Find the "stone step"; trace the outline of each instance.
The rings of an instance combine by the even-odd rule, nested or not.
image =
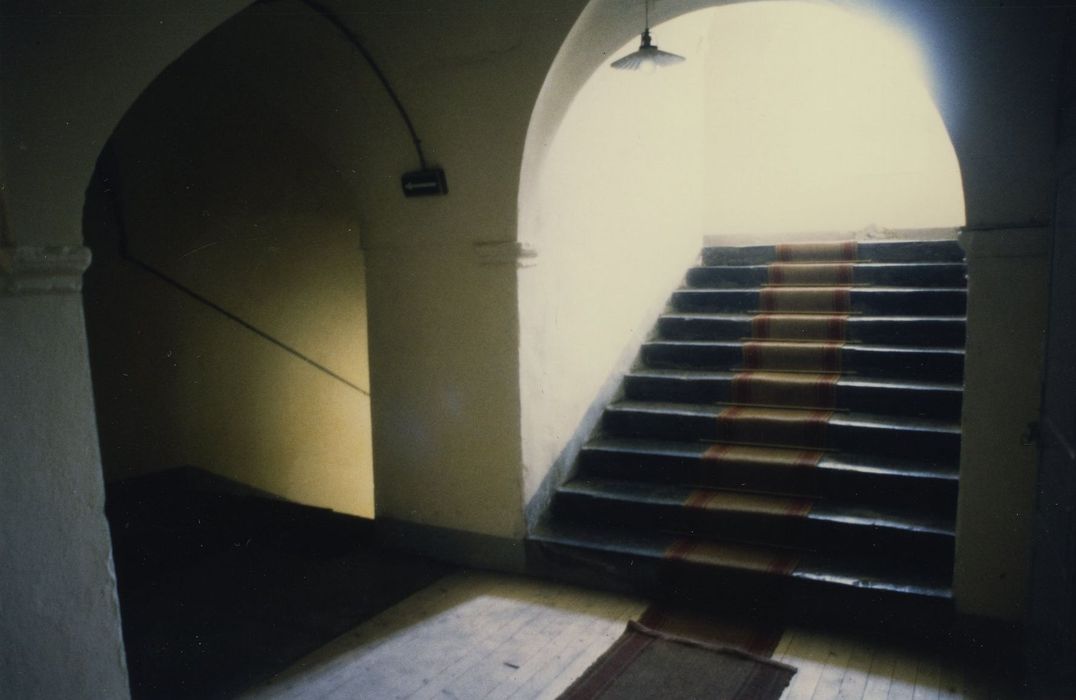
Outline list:
[[[720,541],[683,538],[673,534],[610,527],[599,530],[575,523],[551,522],[538,529],[528,540],[549,550],[549,554],[573,557],[587,566],[618,572],[623,577],[648,583],[661,582],[674,591],[682,581],[706,582],[701,588],[723,596],[734,590],[758,590],[766,598],[801,593],[805,590],[843,589],[843,595],[855,595],[867,592],[915,598],[922,602],[952,602],[951,571],[934,563],[902,559],[895,561],[879,558],[861,559],[846,555],[791,551],[779,548]]]
[[[815,465],[810,458],[803,463],[789,463],[782,451],[763,447],[749,448],[737,459],[718,459],[712,456],[722,448],[696,440],[661,440],[610,436],[591,440],[581,450],[578,461],[578,475],[583,478],[605,478],[727,490],[742,490],[858,503],[862,505],[886,504],[929,509],[939,513],[950,513],[955,509],[958,480],[958,460],[952,456],[927,455],[919,459],[913,459],[849,452],[824,452]]]
[[[849,342],[872,345],[939,347],[959,348],[965,346],[966,324],[964,316],[884,316],[850,315],[843,322],[844,339]],[[753,338],[752,316],[747,314],[693,313],[669,313],[659,317],[658,328],[661,338],[668,340],[741,340]],[[810,340],[811,338],[795,333],[789,333],[787,340]],[[810,320],[811,315],[801,314],[797,316]],[[816,321],[825,321],[820,315]],[[789,314],[788,319],[795,321]]]
[[[959,420],[963,393],[961,384],[899,380],[885,380],[845,375],[841,375],[831,388],[834,405],[853,412]],[[624,376],[625,396],[628,400],[694,403],[732,403],[736,401],[733,391],[733,379],[737,373],[726,371],[697,371],[674,369],[638,369]],[[786,405],[826,408],[825,402],[807,403],[790,396]]]
[[[890,505],[869,507],[836,500],[813,499],[746,492],[699,489],[677,485],[585,477],[572,480],[559,488],[555,499],[557,517],[582,524],[598,522],[626,528],[675,533],[680,535],[789,548],[804,551],[854,554],[858,556],[929,559],[942,569],[952,569],[955,535],[955,513],[940,514]]]
[[[883,287],[851,287],[847,293],[846,306],[830,304],[828,300],[823,304],[805,302],[788,304],[783,307],[793,313],[837,313],[842,312],[874,316],[880,315],[909,316],[964,316],[966,308],[966,290],[961,288]],[[723,289],[684,288],[674,291],[671,300],[671,307],[677,312],[739,313],[743,314],[768,313],[782,313],[782,306],[764,308],[763,288]],[[791,298],[800,291],[804,297],[817,289],[812,287],[784,288],[768,289]]]
[[[942,382],[961,382],[963,375],[964,353],[962,349],[929,347],[844,344],[834,349],[829,361],[835,366],[828,368],[864,377],[883,378],[913,377]],[[653,368],[667,368],[733,370],[746,369],[744,343],[739,341],[704,341],[656,340],[644,343],[641,350],[641,358],[646,365]],[[803,357],[780,369],[796,371],[815,371],[818,367],[816,353],[804,353]],[[749,347],[765,349],[772,347],[788,349],[784,343],[756,343]],[[764,366],[758,369],[770,369]]]
[[[965,256],[963,250],[955,240],[941,240],[939,241],[861,241],[857,243],[855,257],[857,262],[962,262]],[[702,259],[706,266],[726,265],[760,265],[777,261],[776,245],[717,246],[703,248]]]
[[[866,263],[854,262],[847,270],[847,279],[842,282],[856,286],[912,287],[933,288],[966,288],[966,265],[960,262],[878,263]],[[754,288],[772,284],[788,284],[805,277],[819,280],[810,284],[826,284],[827,277],[824,273],[830,270],[830,265],[825,263],[785,264],[782,268],[771,270],[770,264],[754,265],[716,265],[695,267],[689,270],[686,279],[688,286],[698,288]],[[838,284],[833,279],[830,284]]]
[[[602,418],[602,428],[609,436],[688,441],[692,440],[814,449],[826,449],[915,458],[933,458],[955,460],[960,450],[960,427],[958,422],[932,419],[835,412],[823,423],[808,426],[790,421],[810,412],[787,409],[768,409],[766,416],[749,425],[720,423],[718,417],[728,405],[629,401],[619,401],[607,407]]]

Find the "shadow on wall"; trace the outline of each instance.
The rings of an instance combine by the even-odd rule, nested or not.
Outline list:
[[[114,161],[101,161],[88,195],[83,227],[96,259],[86,280],[85,298],[103,463],[109,480],[180,465],[194,465],[295,501],[371,518],[374,513],[364,270],[354,192],[357,173],[344,167],[352,134],[338,128],[346,118],[353,130],[361,130],[360,99],[349,80],[355,59],[341,42],[319,40],[331,31],[317,16],[278,16],[255,6],[216,29],[162,74],[135,103],[113,135]],[[174,280],[225,314],[119,256],[121,231],[132,258]]]
[[[868,228],[902,229],[958,226],[964,223],[963,187],[954,149],[931,97],[917,48],[891,28],[848,10],[797,2],[759,2],[718,7],[689,13],[653,28],[658,46],[687,57],[687,62],[649,74],[598,68],[575,96],[551,138],[529,135],[520,196],[520,238],[538,250],[538,264],[520,272],[521,386],[523,419],[524,497],[532,521],[552,486],[565,475],[581,442],[592,429],[670,293],[699,252],[705,234],[744,242],[816,237]],[[542,100],[557,100],[558,86],[547,80]],[[618,57],[638,47],[634,38],[608,58]]]

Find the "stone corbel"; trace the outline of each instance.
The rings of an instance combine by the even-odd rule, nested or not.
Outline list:
[[[81,291],[83,274],[90,264],[92,252],[84,246],[35,246],[16,245],[0,247],[0,295],[7,296],[34,294],[52,294],[77,293]]]

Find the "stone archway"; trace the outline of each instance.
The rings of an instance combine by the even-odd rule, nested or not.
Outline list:
[[[670,50],[692,54],[687,62],[649,77],[607,70],[608,57],[630,50],[633,43],[607,48],[624,26],[598,19],[611,10],[599,1],[589,5],[553,65],[533,114],[521,177],[519,238],[540,252],[540,264],[520,273],[521,375],[525,495],[532,518],[541,508],[549,468],[566,469],[582,437],[587,433],[659,309],[708,236],[773,243],[777,236],[840,236],[865,229],[913,229],[963,226],[964,203],[959,169],[952,146],[911,49],[893,29],[869,16],[824,3],[781,2],[657,4],[668,23],[653,22],[655,36]]]

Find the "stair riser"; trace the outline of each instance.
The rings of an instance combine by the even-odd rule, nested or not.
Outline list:
[[[960,453],[960,434],[915,430],[901,427],[883,428],[875,426],[843,425],[831,421],[825,430],[824,448],[850,451],[856,453],[867,452],[892,456],[955,460]],[[685,441],[699,440],[719,442],[725,438],[720,433],[717,420],[711,417],[616,410],[609,409],[603,415],[603,427],[608,435],[630,438],[665,439]],[[809,448],[816,447],[808,443],[789,446]]]
[[[844,554],[853,553],[866,557],[914,558],[919,564],[951,569],[953,565],[954,541],[952,535],[899,529],[852,525],[810,517],[779,517],[766,515],[690,509],[663,504],[650,504],[601,498],[561,491],[555,500],[557,516],[591,526],[598,523],[676,533],[703,538]]]
[[[533,544],[547,563],[561,568],[562,572],[581,573],[582,569],[616,579],[613,586],[620,590],[635,590],[663,600],[675,600],[706,606],[724,602],[742,610],[757,608],[782,620],[810,619],[831,624],[835,614],[843,620],[859,619],[870,624],[871,630],[884,623],[887,628],[912,622],[912,627],[900,627],[922,634],[922,620],[947,619],[952,615],[952,599],[938,597],[832,584],[824,581],[701,566],[688,563],[637,557],[627,553],[604,552],[570,544],[541,542]],[[576,578],[575,582],[592,582],[594,578]],[[809,614],[816,611],[824,613],[817,617]],[[608,580],[600,585],[610,587]]]
[[[966,292],[962,290],[873,290],[869,289],[851,289],[848,312],[859,314],[907,316],[964,316],[966,309]],[[760,312],[761,306],[759,290],[706,290],[682,289],[673,293],[672,304],[674,309],[687,313],[737,313],[752,314]],[[816,309],[821,314],[829,309]]]
[[[900,266],[875,267],[871,266],[856,266],[853,271],[852,284],[903,287],[926,287],[959,288],[966,286],[966,268],[962,263],[916,267]],[[697,267],[688,271],[687,280],[688,286],[700,288],[734,288],[757,287],[771,283],[768,267],[723,266],[719,267]]]
[[[669,457],[664,455],[628,454],[598,450],[583,450],[579,462],[579,475],[644,481],[725,490],[737,490],[849,501],[867,505],[895,505],[928,508],[938,513],[955,513],[957,486],[955,481],[936,478],[917,478],[911,476],[798,467],[722,465],[696,458]]]
[[[912,321],[900,321],[885,319],[866,321],[852,316],[845,323],[845,339],[850,342],[874,345],[958,348],[964,346],[966,337],[965,321],[924,319]],[[752,325],[749,317],[741,319],[712,319],[666,316],[659,319],[659,330],[661,338],[673,340],[691,340],[736,341],[752,338]]]
[[[959,383],[963,377],[963,353],[937,350],[880,351],[853,345],[846,345],[840,349],[840,365],[843,372],[873,378],[900,378]],[[649,367],[721,370],[744,367],[743,349],[739,344],[687,345],[657,342],[646,343],[642,349],[642,359]],[[812,367],[804,366],[787,369],[813,371]]]
[[[835,404],[850,411],[888,415],[914,416],[957,420],[961,415],[962,393],[959,389],[947,390],[933,390],[880,387],[842,386],[838,384],[835,388]],[[625,394],[627,399],[689,403],[733,403],[731,379],[680,379],[628,375],[625,379]]]
[[[909,263],[920,262],[964,262],[964,252],[955,240],[926,242],[920,241],[894,242],[860,242],[857,247],[857,261]],[[760,246],[730,247],[708,247],[703,250],[702,259],[706,266],[728,265],[760,265],[776,262],[777,258],[774,245]]]

